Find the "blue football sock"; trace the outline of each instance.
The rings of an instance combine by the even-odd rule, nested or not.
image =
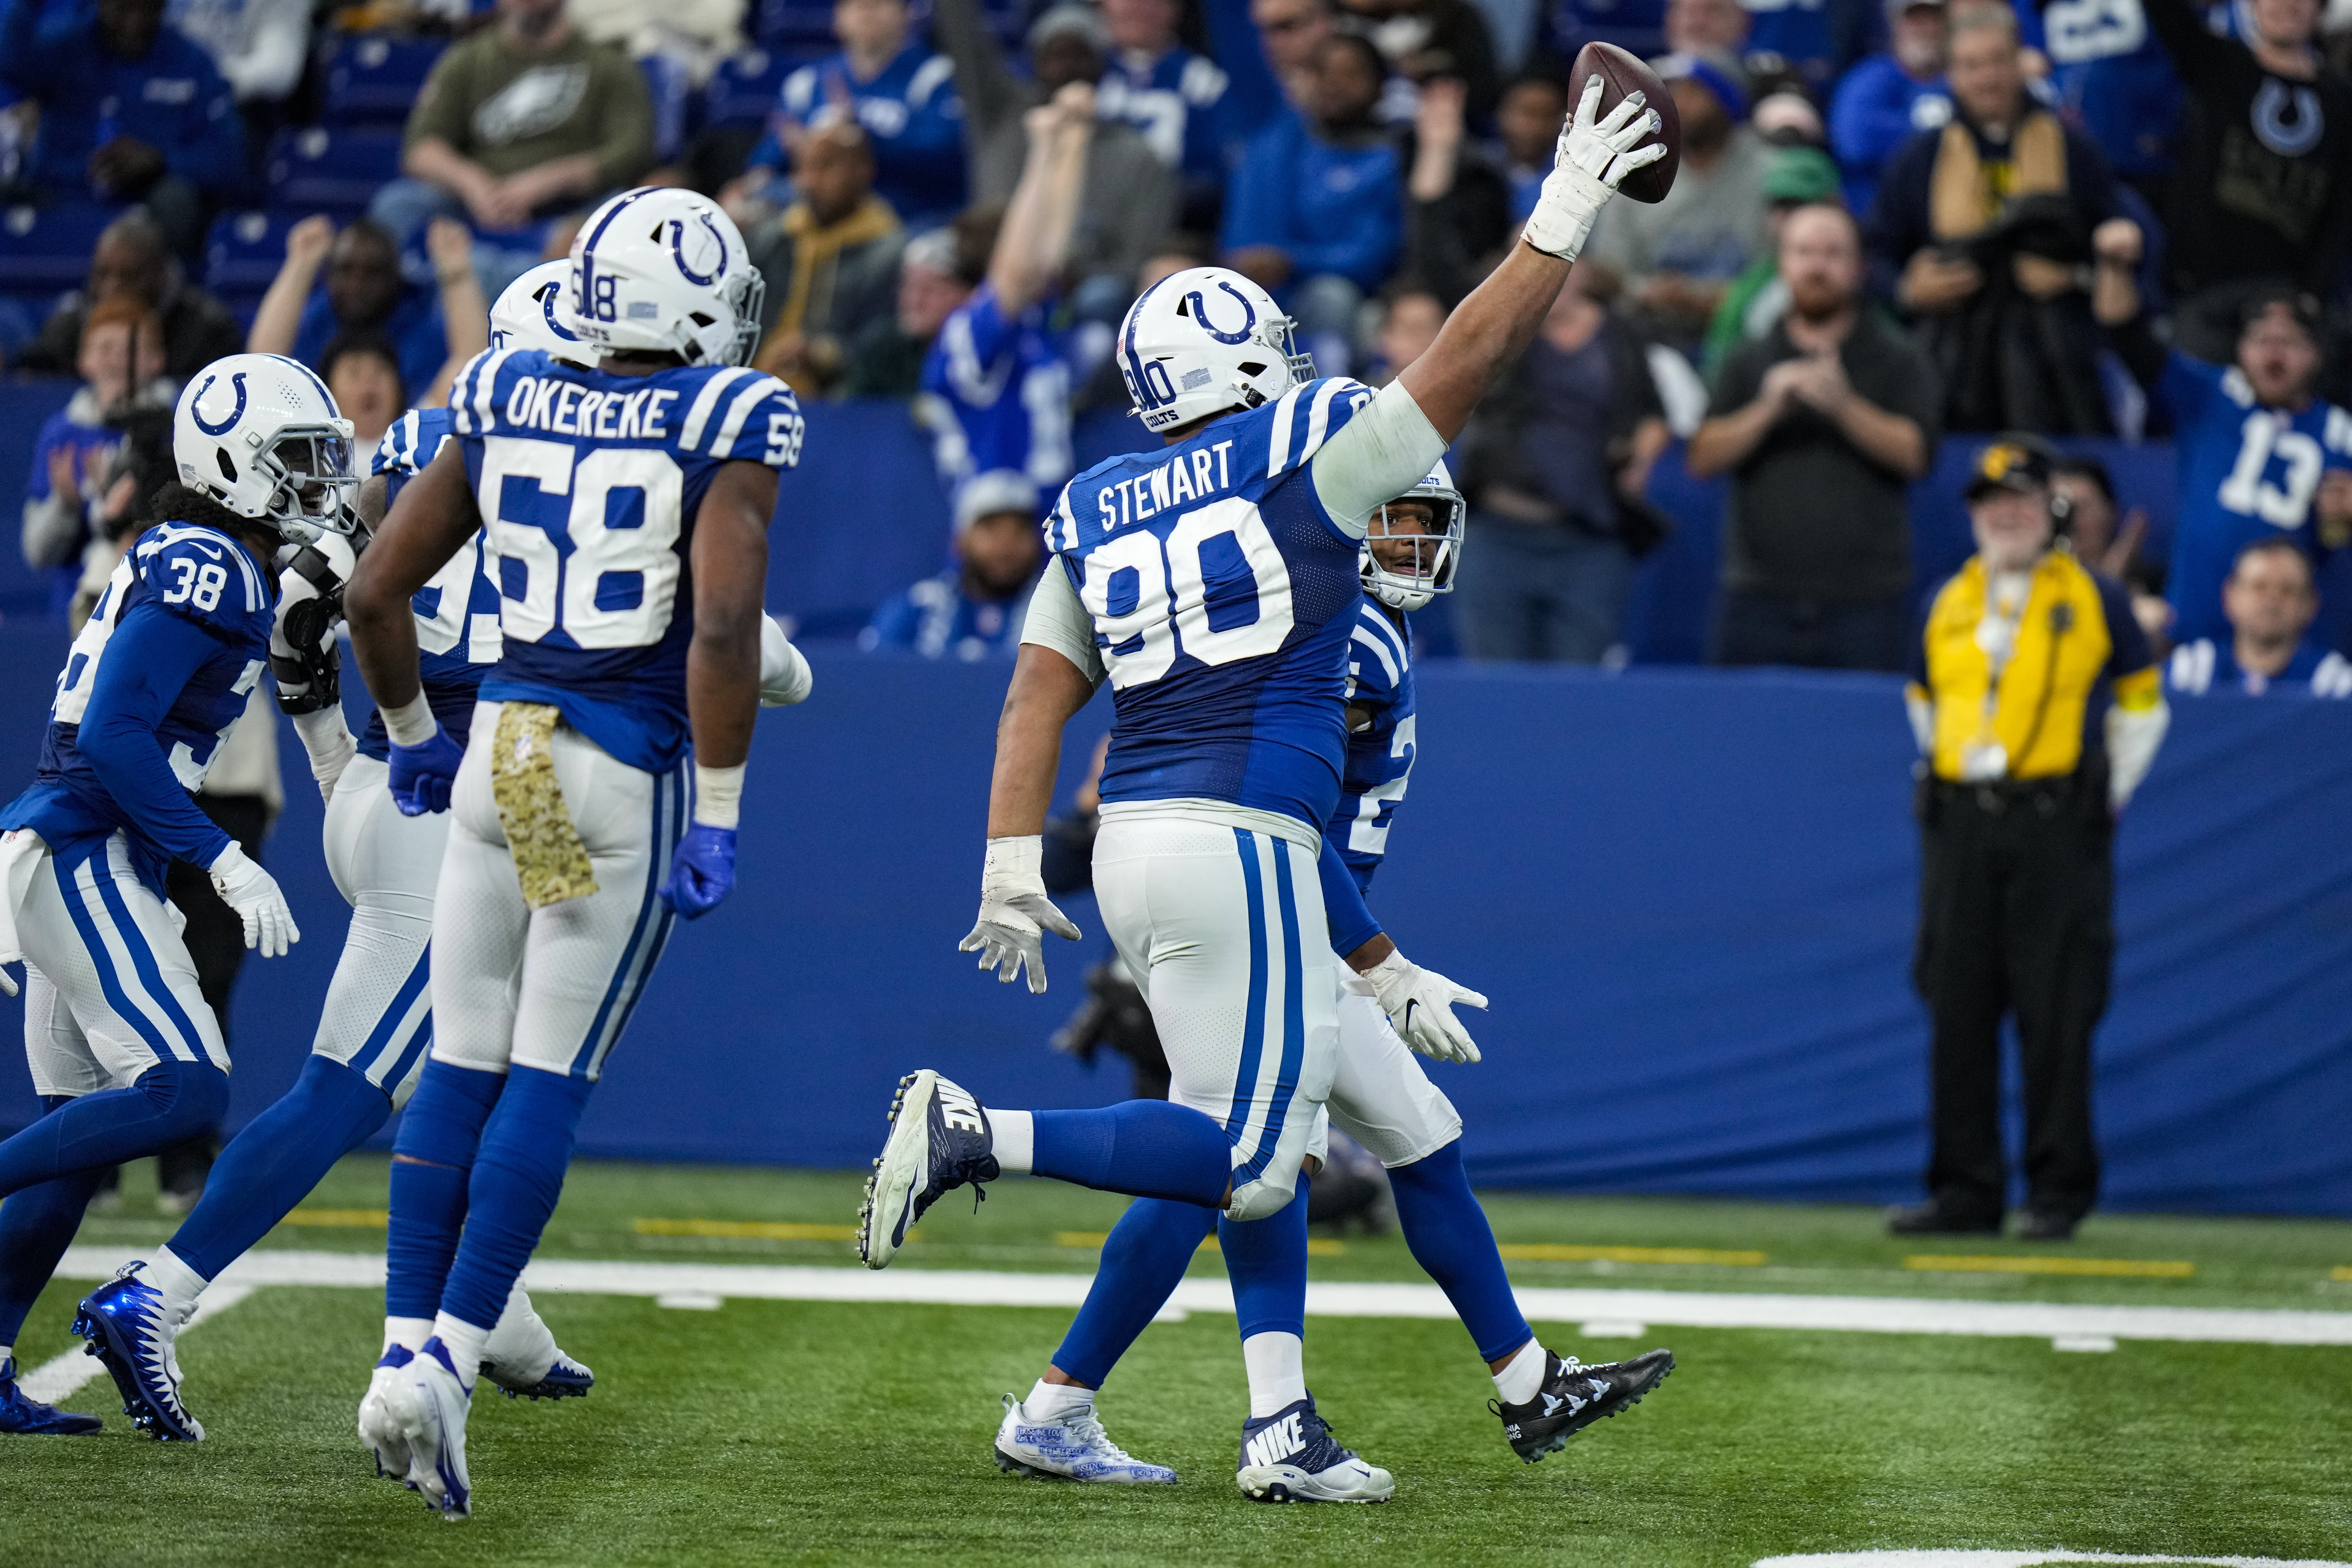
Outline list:
[[[316,1186],[339,1158],[384,1124],[392,1112],[387,1095],[350,1066],[313,1053],[291,1090],[247,1125],[224,1149],[210,1171],[202,1197],[168,1244],[174,1255],[207,1281],[261,1239]]]
[[[0,1197],[69,1175],[109,1167],[149,1155],[214,1128],[227,1107],[228,1088],[226,1074],[209,1063],[174,1060],[152,1066],[132,1086],[75,1097],[0,1145]]]
[[[1301,1173],[1293,1199],[1272,1217],[1240,1223],[1220,1215],[1218,1225],[1220,1242],[1234,1291],[1240,1338],[1244,1341],[1261,1333],[1282,1332],[1303,1337],[1307,1259],[1308,1178]]]
[[[1132,1203],[1107,1238],[1095,1279],[1076,1317],[1051,1364],[1090,1387],[1100,1387],[1113,1367],[1172,1293],[1204,1238],[1214,1230],[1217,1211],[1192,1204],[1142,1197]]]
[[[1214,1207],[1221,1207],[1232,1173],[1232,1144],[1217,1123],[1202,1113],[1166,1102],[1138,1100],[1094,1110],[1034,1112],[1033,1173],[1094,1188]]]
[[[15,1343],[29,1312],[74,1238],[89,1200],[104,1177],[103,1167],[77,1173],[22,1189],[0,1205],[0,1344]],[[69,1097],[53,1096],[44,1102],[51,1114],[70,1103]]]
[[[1485,1360],[1490,1363],[1512,1353],[1534,1336],[1518,1307],[1496,1250],[1490,1227],[1467,1182],[1458,1139],[1418,1162],[1389,1170],[1399,1225],[1414,1258],[1448,1297]]]
[[[593,1084],[585,1080],[520,1065],[510,1071],[508,1085],[483,1133],[467,1195],[468,1211],[463,1239],[441,1300],[439,1310],[486,1331],[495,1326],[559,1199],[578,1124]]]
[[[429,1060],[397,1134],[390,1176],[390,1220],[387,1241],[386,1316],[431,1320],[436,1313],[467,1216],[468,1185],[482,1131],[507,1082],[505,1076]]]

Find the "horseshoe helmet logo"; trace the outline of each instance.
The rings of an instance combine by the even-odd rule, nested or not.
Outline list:
[[[226,418],[217,423],[207,420],[201,411],[203,402],[217,378],[208,375],[189,405],[192,419],[199,430],[207,435],[219,436],[232,430],[241,419],[247,409],[247,400],[245,372],[239,371],[230,377],[235,394],[234,407]]]
[[[1220,280],[1215,287],[1233,298],[1244,310],[1244,319],[1240,330],[1230,333],[1221,330],[1209,319],[1205,311],[1202,292],[1196,290],[1186,295],[1186,305],[1194,322],[1217,341],[1229,345],[1239,345],[1250,340],[1257,322],[1255,309],[1246,297],[1229,283]]]
[[[2316,146],[2325,132],[2324,116],[2317,93],[2308,87],[2292,86],[2274,78],[2266,79],[2254,97],[2251,117],[2255,136],[2268,150],[2284,158],[2300,157]]]
[[[669,244],[675,265],[684,278],[699,287],[709,287],[716,283],[727,271],[728,256],[725,239],[708,213],[697,214],[697,219],[709,235],[717,255],[716,264],[708,274],[698,272],[689,263],[684,251],[688,230],[684,220],[671,219]]]

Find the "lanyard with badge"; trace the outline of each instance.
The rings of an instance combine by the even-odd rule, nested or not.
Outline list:
[[[1960,779],[1966,782],[1984,782],[2007,777],[2011,759],[2007,747],[1998,736],[1995,724],[2001,683],[2014,656],[2026,610],[2032,597],[2032,573],[2013,574],[2023,580],[2005,583],[1988,572],[1988,611],[1979,621],[1974,639],[1988,659],[1988,674],[1977,735],[1961,747],[1959,759]]]

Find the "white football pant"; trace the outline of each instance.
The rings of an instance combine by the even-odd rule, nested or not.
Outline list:
[[[502,703],[478,703],[467,752],[456,781],[434,912],[431,1057],[459,1067],[503,1073],[513,1063],[594,1081],[649,979],[675,918],[656,896],[688,823],[689,802],[686,763],[658,776],[627,766],[566,725],[556,725],[552,746],[556,779],[597,882],[596,894],[533,910],[523,900],[493,794],[489,756]]]
[[[1460,1136],[1463,1124],[1458,1112],[1427,1075],[1419,1058],[1404,1044],[1374,998],[1342,981],[1337,1003],[1339,1024],[1338,1063],[1328,1103],[1328,1120],[1390,1169],[1428,1157]],[[1324,1140],[1318,1136],[1309,1153],[1323,1158]],[[1345,975],[1345,962],[1334,957],[1334,976]]]
[[[362,755],[347,765],[326,808],[323,841],[327,869],[354,912],[314,1037],[313,1052],[347,1065],[385,1092],[396,1111],[415,1088],[432,1033],[429,952],[435,890],[448,833],[448,813],[404,817],[389,793],[387,763]]]
[[[1096,841],[1093,865],[1097,904],[1122,961],[1145,991],[1171,1073],[1171,1099],[1217,1119],[1232,1143],[1234,1195],[1226,1213],[1238,1221],[1265,1218],[1287,1204],[1333,1078],[1338,1042],[1327,924],[1313,848],[1173,809],[1165,816],[1106,818]]]

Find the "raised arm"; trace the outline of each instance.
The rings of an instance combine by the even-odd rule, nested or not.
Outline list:
[[[426,227],[426,246],[436,277],[448,355],[430,387],[415,399],[415,406],[431,407],[444,405],[451,382],[465,365],[488,347],[488,304],[472,262],[472,237],[466,226],[450,218],[436,216]]]
[[[1002,311],[1010,320],[1047,295],[1066,262],[1076,225],[1094,118],[1094,89],[1089,83],[1072,83],[1060,89],[1049,103],[1027,112],[1029,148],[1024,170],[1003,219],[990,264],[989,277]]]
[[[248,352],[290,355],[296,343],[301,315],[313,289],[320,270],[332,246],[336,232],[331,219],[315,214],[295,224],[287,233],[285,259],[258,306],[245,345]]]

